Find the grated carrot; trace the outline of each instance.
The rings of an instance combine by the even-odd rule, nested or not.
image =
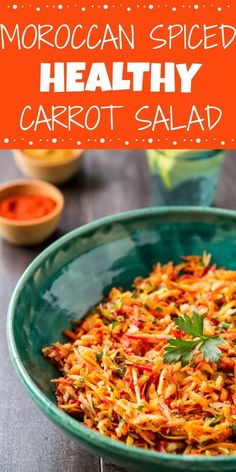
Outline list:
[[[53,380],[59,408],[81,420],[85,425],[101,434],[130,445],[163,452],[209,456],[222,455],[236,455],[236,355],[236,271],[231,271],[211,265],[209,254],[201,256],[187,256],[176,266],[171,262],[165,265],[157,264],[147,278],[138,277],[134,282],[133,289],[129,291],[113,288],[106,299],[95,308],[80,322],[73,322],[73,331],[64,330],[69,341],[65,344],[57,343],[43,349],[43,353],[62,373],[61,377]],[[221,336],[226,343],[220,346],[222,356],[217,364],[202,359],[198,352],[194,352],[193,360],[183,367],[180,362],[164,363],[163,358],[168,340],[173,338],[190,339],[189,335],[177,330],[173,318],[195,311],[204,315],[204,329],[207,336]]]

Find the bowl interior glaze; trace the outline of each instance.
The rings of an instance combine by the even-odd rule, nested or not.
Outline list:
[[[179,261],[180,255],[201,254],[204,250],[212,254],[213,261],[229,269],[236,269],[236,213],[231,211],[176,207],[170,208],[138,210],[106,218],[97,222],[91,223],[68,234],[46,249],[28,268],[15,289],[9,309],[7,329],[10,355],[21,379],[40,408],[57,424],[79,439],[81,444],[94,452],[133,469],[143,471],[148,464],[150,471],[167,471],[182,470],[187,467],[190,471],[198,471],[207,467],[211,472],[234,471],[236,464],[236,457],[227,457],[207,458],[175,456],[168,454],[160,454],[126,446],[119,442],[110,440],[88,429],[56,407],[53,385],[49,380],[59,375],[57,369],[50,365],[41,355],[41,348],[58,340],[63,340],[62,330],[70,327],[71,320],[79,319],[106,295],[112,286],[130,287],[134,278],[139,275],[147,275],[155,262]]]

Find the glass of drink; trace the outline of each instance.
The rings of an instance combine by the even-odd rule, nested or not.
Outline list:
[[[153,193],[153,203],[158,206],[167,205],[181,205],[210,206],[213,200],[215,191],[219,176],[224,160],[225,152],[221,150],[185,150],[174,149],[170,150],[147,150],[149,168],[152,181]]]

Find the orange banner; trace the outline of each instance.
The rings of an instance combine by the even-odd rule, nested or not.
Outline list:
[[[236,28],[234,22],[236,7],[235,1],[179,1],[109,1],[103,2],[87,0],[76,2],[65,1],[55,2],[32,0],[28,2],[20,1],[2,1],[0,7],[0,62],[1,66],[0,91],[0,148],[76,148],[199,148],[235,148],[236,136],[234,111],[236,74],[235,61]]]

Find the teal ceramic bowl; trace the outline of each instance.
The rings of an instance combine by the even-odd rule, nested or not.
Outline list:
[[[83,426],[79,422],[57,408],[50,378],[58,376],[58,371],[42,357],[40,348],[62,338],[61,331],[70,327],[71,320],[80,318],[104,297],[112,286],[129,287],[136,275],[146,275],[156,261],[178,261],[180,255],[199,254],[205,250],[211,253],[215,262],[230,269],[236,268],[236,213],[231,211],[208,209],[171,207],[167,208],[138,210],[106,218],[75,230],[60,239],[45,250],[28,268],[17,285],[10,304],[7,328],[10,355],[20,377],[26,388],[42,411],[59,426],[77,439],[81,445],[95,453],[137,471],[186,471],[196,472],[207,470],[211,472],[233,472],[236,467],[236,456],[216,457],[212,458],[163,454],[127,446],[120,442],[111,440],[98,434]]]

